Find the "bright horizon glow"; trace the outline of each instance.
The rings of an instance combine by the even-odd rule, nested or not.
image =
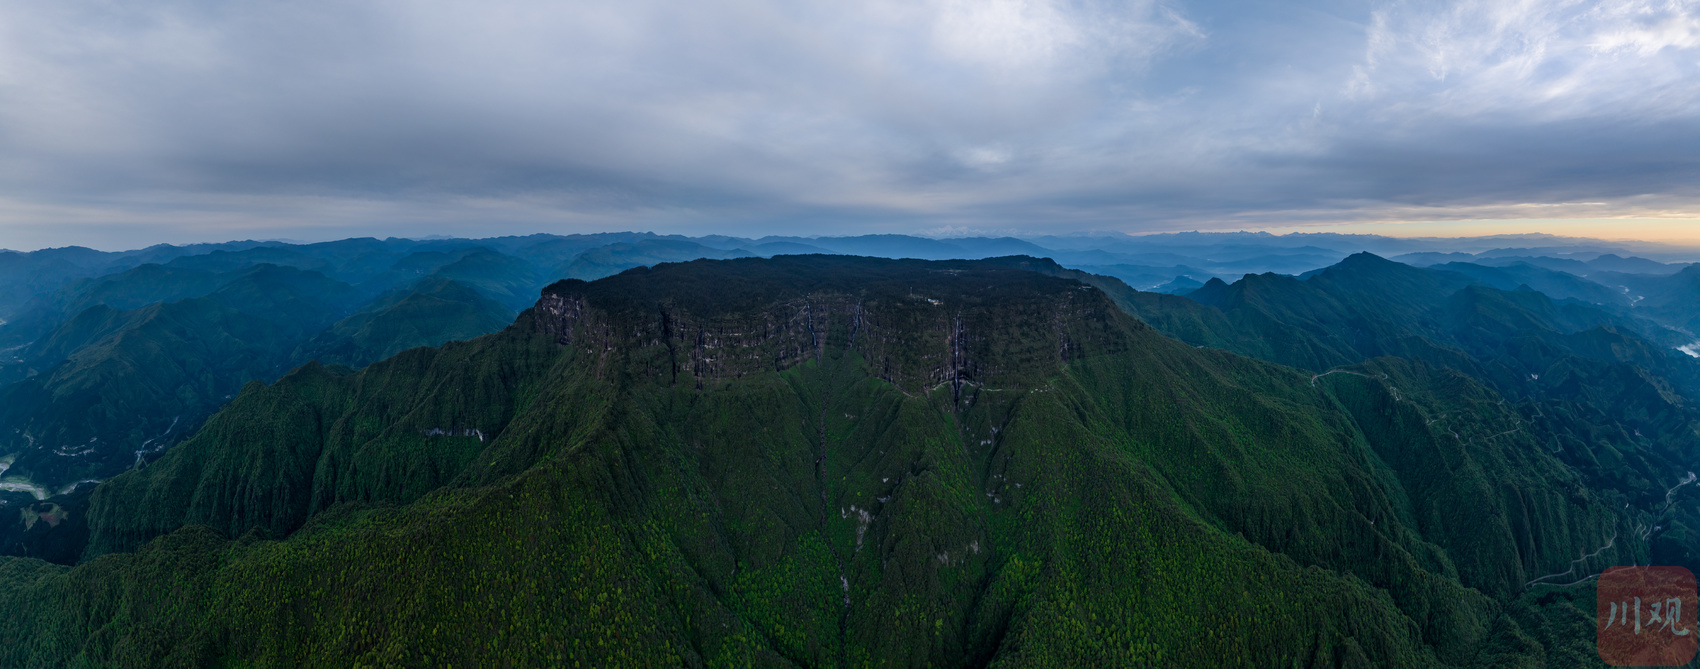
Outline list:
[[[1524,234],[1548,234],[1557,236],[1585,238],[1616,242],[1638,242],[1688,248],[1700,248],[1700,217],[1690,218],[1554,219],[1425,221],[1387,221],[1336,223],[1250,228],[1276,234],[1318,232],[1332,232],[1350,234],[1370,234],[1401,238],[1453,238]]]
[[[1266,232],[1277,235],[1321,233],[1380,236],[1404,239],[1462,239],[1509,235],[1540,234],[1641,246],[1665,247],[1672,251],[1700,250],[1700,218],[1688,219],[1560,219],[1318,223],[1310,225],[1222,227],[1131,232],[1135,236],[1173,234],[1179,232],[1225,233],[1242,232]],[[219,236],[217,229],[206,229],[174,239],[152,242],[180,245],[248,240],[317,243],[359,237],[422,237],[443,236],[474,239],[478,238],[542,233],[567,235],[603,232],[650,232],[663,235],[675,234],[696,237],[723,233],[693,228],[680,230],[657,227],[509,230],[481,232],[470,231],[459,234],[396,234],[389,232],[308,235],[304,237],[253,235]],[[947,230],[897,232],[891,231],[844,232],[840,234],[778,233],[774,236],[819,237],[854,236],[860,234],[908,234],[922,238],[945,239],[968,237],[1036,237],[1055,233],[1043,230],[1031,231],[962,228]],[[0,250],[25,252],[64,246],[82,246],[108,252],[130,251],[149,245],[121,246],[93,243],[73,243],[31,248],[0,247]],[[302,229],[306,233],[342,231],[345,227]],[[1077,234],[1121,231],[1081,231]],[[735,235],[754,239],[765,235]]]
[[[988,231],[1015,235],[1253,229],[1451,236],[1529,232],[1700,245],[1700,4],[1688,2],[1530,0],[1514,3],[1302,0],[1294,4],[1225,5],[1207,0],[867,0],[710,0],[682,5],[664,0],[509,0],[351,3],[317,0],[225,6],[185,0],[114,4],[92,0],[0,0],[0,249],[79,245],[103,248],[250,238],[338,239],[356,236],[490,235],[628,230],[745,236]]]

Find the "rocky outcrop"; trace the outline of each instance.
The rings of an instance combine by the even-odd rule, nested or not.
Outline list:
[[[1116,350],[1126,338],[1110,335],[1115,307],[1100,291],[1070,279],[1041,276],[1016,269],[948,269],[942,278],[936,263],[862,260],[910,271],[921,292],[887,276],[857,285],[799,285],[755,301],[732,285],[693,303],[665,297],[653,300],[620,290],[620,276],[596,283],[566,281],[547,289],[533,311],[534,326],[563,345],[578,347],[603,362],[614,357],[647,361],[646,370],[699,387],[761,371],[784,370],[834,348],[859,353],[874,374],[912,393],[948,383],[959,395],[962,384],[1019,385],[1041,382],[1042,377],[1075,356]],[[687,273],[688,267],[664,268],[642,272],[653,283],[657,273]]]

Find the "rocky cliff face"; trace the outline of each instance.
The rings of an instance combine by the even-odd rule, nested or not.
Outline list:
[[[889,279],[849,287],[824,279],[791,283],[789,289],[757,295],[739,294],[737,285],[696,302],[668,297],[649,299],[639,291],[623,292],[620,280],[643,281],[650,272],[640,269],[595,285],[577,281],[562,282],[547,289],[534,309],[533,326],[563,345],[578,347],[605,365],[611,358],[646,361],[646,373],[701,388],[757,372],[783,370],[819,356],[828,346],[860,354],[873,374],[912,393],[949,383],[959,392],[963,384],[1023,387],[1085,350],[1104,353],[1120,350],[1122,338],[1108,335],[1115,306],[1101,293],[1075,281],[980,265],[972,268],[940,270],[914,261],[911,273],[902,261],[887,261],[922,291]],[[1011,300],[1006,283],[1013,280],[1022,285]],[[984,294],[999,289],[997,300]]]
[[[1075,280],[1019,270],[1056,268],[1030,258],[947,264],[822,256],[664,265],[594,282],[558,283],[511,328],[476,340],[408,351],[355,372],[309,364],[268,387],[255,382],[192,438],[151,465],[101,484],[83,516],[35,511],[91,527],[82,566],[0,560],[1,635],[30,642],[0,646],[0,666],[320,665],[589,666],[1231,666],[1257,661],[1284,666],[1580,666],[1595,655],[1572,634],[1590,601],[1539,584],[1606,564],[1648,563],[1649,549],[1629,540],[1628,498],[1594,493],[1498,395],[1458,373],[1394,359],[1320,376],[1163,338]]]

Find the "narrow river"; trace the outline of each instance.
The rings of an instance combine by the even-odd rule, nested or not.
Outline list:
[[[21,492],[28,492],[38,500],[44,500],[52,495],[51,491],[45,487],[37,484],[24,477],[15,476],[13,477],[0,478],[0,491]],[[0,477],[3,477],[14,461],[16,455],[0,458]]]

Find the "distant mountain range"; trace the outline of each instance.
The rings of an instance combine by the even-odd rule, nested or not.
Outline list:
[[[11,360],[0,369],[0,554],[0,589],[0,631],[30,643],[0,645],[2,666],[210,664],[727,665],[1224,666],[1593,666],[1590,577],[1611,564],[1673,564],[1699,570],[1700,359],[1690,353],[1700,319],[1700,269],[1602,249],[1424,249],[1395,240],[1409,264],[1319,237],[1171,235],[1136,247],[1140,239],[682,238],[623,233],[468,240],[358,240],[304,245],[248,243],[113,254],[58,249],[0,261],[78,269],[55,284],[33,275],[0,331]],[[1105,270],[1133,260],[1289,269],[1165,278],[1177,295],[1148,292]]]
[[[1280,290],[1277,275],[1299,275],[1344,260],[1352,247],[1407,251],[1401,258],[1504,291],[1526,288],[1610,313],[1613,322],[1665,347],[1692,343],[1700,326],[1700,269],[1614,253],[1625,248],[1586,240],[1518,237],[1469,240],[1405,240],[1372,236],[1181,233],[1172,235],[933,239],[898,235],[846,237],[689,238],[638,233],[462,239],[357,239],[308,244],[251,241],[106,253],[80,248],[0,253],[0,397],[0,454],[14,457],[7,474],[19,490],[56,491],[79,481],[104,480],[183,439],[249,380],[269,381],[309,360],[360,367],[409,348],[434,345],[496,331],[533,302],[542,286],[561,278],[592,280],[636,267],[703,258],[767,257],[777,254],[837,254],[930,259],[966,259],[1010,255],[1052,258],[1064,266],[1117,279],[1140,290],[1191,295],[1206,306],[1221,300],[1227,282],[1249,282],[1258,291]],[[1316,341],[1305,345],[1316,360],[1348,361],[1363,350]],[[1299,340],[1266,337],[1238,324],[1221,336],[1262,339],[1264,346],[1295,346]],[[1494,247],[1475,252],[1411,248],[1489,248],[1494,243],[1546,243],[1546,247]],[[1306,359],[1264,355],[1287,364],[1306,364]]]

